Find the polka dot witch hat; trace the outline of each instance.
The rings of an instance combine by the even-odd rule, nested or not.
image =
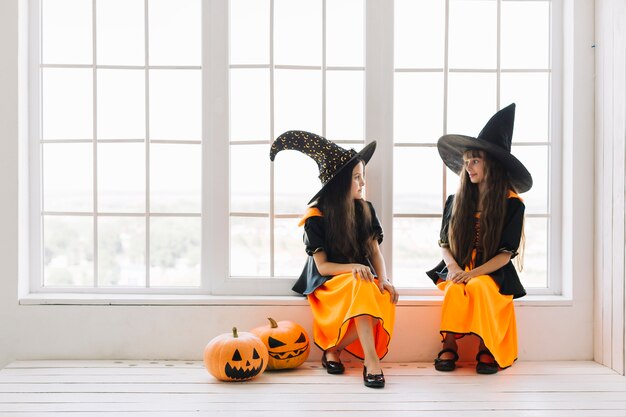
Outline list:
[[[444,163],[456,174],[460,174],[464,167],[463,156],[464,152],[471,149],[484,150],[502,163],[516,192],[523,193],[531,189],[533,183],[532,176],[526,168],[511,152],[511,147],[516,105],[513,103],[494,114],[476,137],[453,134],[441,136],[437,144],[439,153]]]
[[[272,144],[270,152],[270,158],[273,162],[277,153],[283,150],[295,150],[304,153],[316,162],[320,173],[319,177],[322,183],[322,188],[310,199],[309,204],[317,199],[327,186],[338,173],[352,161],[357,158],[361,159],[367,164],[374,152],[376,147],[376,141],[367,144],[359,153],[353,149],[346,150],[325,138],[310,132],[300,131],[287,131],[279,136]]]

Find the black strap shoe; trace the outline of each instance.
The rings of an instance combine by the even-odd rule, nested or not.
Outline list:
[[[436,370],[444,372],[448,372],[453,371],[456,367],[456,362],[459,358],[458,353],[454,349],[448,348],[443,348],[438,354],[437,359],[434,360],[434,365]],[[441,356],[445,353],[451,353],[455,356],[451,359],[441,359]]]
[[[365,387],[376,388],[384,388],[385,384],[385,379],[382,370],[380,374],[372,374],[367,372],[367,369],[364,365],[363,370],[363,379]]]
[[[326,357],[326,351],[324,351],[321,362],[323,367],[326,368],[328,374],[343,374],[345,370],[345,368],[343,364],[339,361],[328,361]]]
[[[476,372],[480,374],[494,374],[498,372],[499,366],[495,360],[494,356],[490,351],[486,350],[480,350],[476,356],[477,363],[476,368]],[[480,359],[482,355],[486,355],[492,358],[494,362],[482,362]]]

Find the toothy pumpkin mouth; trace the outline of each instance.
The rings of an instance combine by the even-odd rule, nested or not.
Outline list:
[[[275,359],[282,360],[293,358],[299,356],[303,354],[308,350],[309,346],[308,343],[307,345],[299,349],[294,350],[285,352],[281,352],[269,351],[269,355],[273,358]]]
[[[239,380],[243,380],[252,378],[259,374],[263,368],[264,363],[262,358],[259,368],[242,369],[244,368],[231,367],[229,363],[226,364],[225,369],[225,373],[229,378]]]

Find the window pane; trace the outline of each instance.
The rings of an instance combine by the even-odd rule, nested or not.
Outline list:
[[[43,233],[43,260],[44,286],[93,286],[94,282],[93,247],[93,218],[84,216],[79,217],[63,216],[44,216],[42,221]]]
[[[308,256],[305,251],[305,247],[303,241],[303,227],[298,227],[299,219],[288,218],[290,219],[275,219],[275,250],[276,254],[275,263],[275,276],[282,277],[298,277],[302,271]]]
[[[42,129],[43,139],[93,139],[93,71],[89,69],[71,69],[43,68],[42,73]]]
[[[269,265],[270,261],[269,257],[270,251],[269,244],[270,240],[269,223],[269,218],[235,217],[230,217],[230,234],[231,238],[230,251],[230,275],[237,277],[247,277],[252,276],[267,277],[270,273]]]
[[[340,139],[353,140],[363,140],[364,136],[364,75],[363,71],[328,71],[326,75],[327,88],[326,111],[327,126],[326,133],[328,137],[334,140]]]
[[[146,250],[146,240],[145,235],[146,221],[144,217],[139,218],[129,217],[98,217],[98,286],[145,286],[146,270],[145,258]]]
[[[288,130],[302,130],[321,134],[322,118],[321,106],[322,98],[321,71],[303,70],[275,70],[275,132],[276,136]]]
[[[446,167],[445,169],[446,173],[446,191],[443,195],[444,198],[446,198],[451,194],[455,194],[457,191],[460,184],[460,176],[456,174]],[[445,200],[441,204],[441,211],[443,211]],[[442,161],[442,166],[445,166]]]
[[[543,69],[549,67],[550,33],[550,1],[503,1],[501,7],[501,64],[503,68],[516,68],[520,69],[529,68]]]
[[[269,145],[237,145],[231,147],[230,182],[231,197],[230,206],[232,212],[254,212],[269,213],[269,166],[270,162],[269,155]]]
[[[145,139],[145,70],[98,70],[97,81],[97,103],[97,130],[99,139]]]
[[[98,212],[145,212],[145,201],[146,197],[145,190],[145,152],[145,144],[131,143],[115,144],[99,143],[97,156],[98,160],[97,168],[98,172],[97,180],[98,184]]]
[[[189,140],[201,140],[201,113],[202,109],[201,96],[201,72],[197,70],[150,70],[150,139]]]
[[[540,214],[544,214],[548,212],[548,204],[549,158],[549,148],[546,146],[518,146],[512,145],[512,152],[516,158],[520,160],[532,175],[533,183],[531,190],[521,195],[526,207],[526,213]]]
[[[269,0],[229,0],[230,8],[229,12],[230,22],[230,60],[231,64],[269,64],[269,46],[270,36],[269,32],[270,12],[270,4]]]
[[[274,0],[274,62],[278,65],[321,65],[322,48],[322,4],[321,0]]]
[[[395,0],[394,5],[395,18],[394,22],[395,62],[395,68],[443,68],[444,62],[445,8],[445,1],[437,0],[424,0],[420,1],[410,0]]]
[[[417,148],[403,147],[395,147],[394,152],[393,170],[394,180],[394,213],[422,214],[426,213],[437,214],[441,212],[441,189],[443,182],[443,171],[441,167],[441,161],[435,147],[421,147]]]
[[[441,259],[441,252],[438,244],[441,218],[395,218],[393,222],[393,235],[394,239],[393,246],[393,282],[396,287],[418,287],[431,289],[435,288],[433,283],[425,273],[437,265]]]
[[[523,271],[519,273],[522,284],[527,288],[544,288],[548,286],[547,264],[548,220],[545,218],[532,218],[526,217],[524,226],[525,240]]]
[[[493,0],[479,0],[475,1],[457,0],[451,0],[449,8],[449,68],[488,69],[496,68],[497,38],[497,2]]]
[[[394,115],[394,137],[396,143],[435,143],[443,133],[443,100],[444,96],[443,77],[442,73],[406,73],[400,72],[395,74]]]
[[[201,285],[200,264],[201,232],[201,218],[181,218],[171,217],[159,218],[151,217],[150,222],[150,283],[152,287],[164,286],[171,287],[197,287]]]
[[[278,214],[304,214],[308,202],[321,188],[321,182],[318,177],[319,173],[317,165],[313,159],[297,151],[281,151],[276,157],[274,165],[275,192],[275,212]]]
[[[514,142],[527,141],[549,141],[549,122],[550,118],[549,99],[549,73],[503,73],[501,77],[501,102],[503,107],[512,102],[516,102]]]
[[[42,60],[43,64],[92,64],[92,0],[41,0]]]
[[[496,105],[496,74],[452,73],[449,76],[448,93],[449,97],[448,102],[448,119],[447,134],[461,134],[471,136],[476,136],[497,110]]]
[[[144,0],[96,0],[96,20],[97,64],[102,65],[145,65],[145,42],[144,37],[145,33],[144,24]]]
[[[235,141],[250,140],[270,140],[270,82],[269,69],[231,69],[230,74],[230,138]]]
[[[148,4],[149,16],[149,57],[150,65],[201,65],[201,0],[150,0]]]
[[[201,201],[201,150],[200,145],[190,144],[150,144],[150,207],[152,212],[185,213],[200,213]]]
[[[329,66],[364,66],[364,0],[342,0],[326,2],[326,64]]]
[[[83,143],[69,144],[55,143],[53,144],[44,144],[42,148],[43,168],[43,211],[84,212],[93,210],[93,145]]]

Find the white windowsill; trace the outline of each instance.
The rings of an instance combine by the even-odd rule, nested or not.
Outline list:
[[[20,297],[19,305],[106,305],[189,306],[229,306],[233,305],[250,306],[308,306],[307,300],[303,297],[295,295],[291,296],[236,296],[214,295],[157,295],[135,294],[87,294],[65,293],[33,293]],[[574,301],[569,297],[558,295],[528,295],[515,301],[516,306],[520,307],[571,306]],[[441,304],[442,296],[424,296],[409,295],[401,296],[398,303],[399,307],[418,306],[435,306]]]

